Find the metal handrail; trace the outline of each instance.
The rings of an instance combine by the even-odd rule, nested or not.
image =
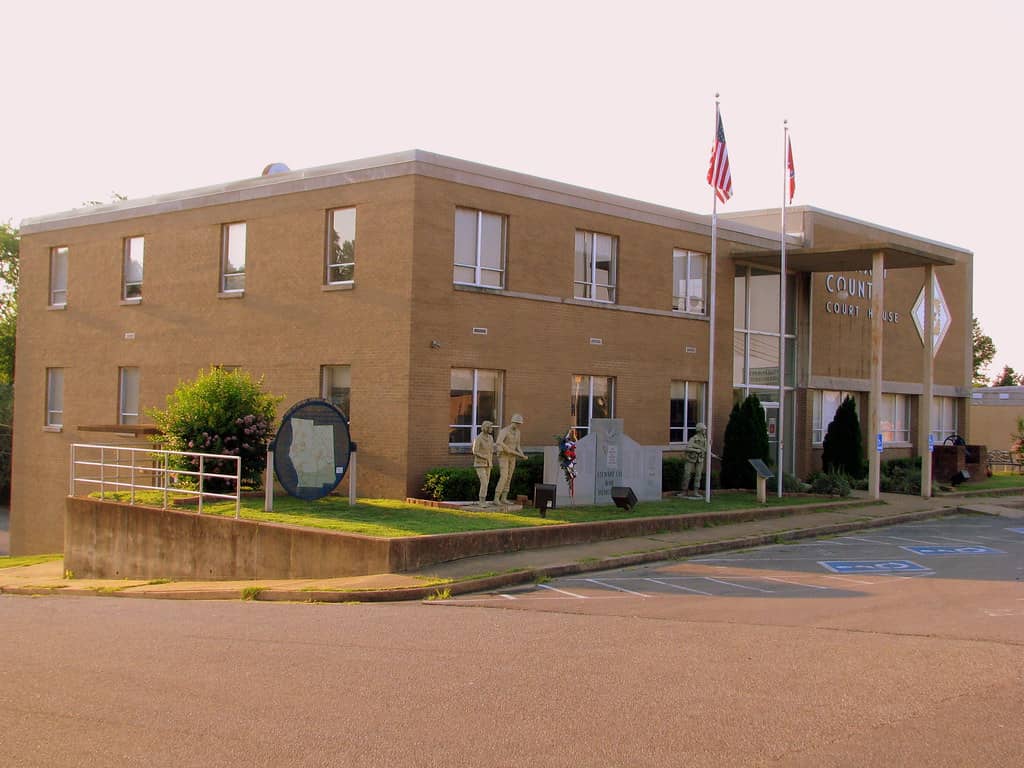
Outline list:
[[[163,508],[167,510],[169,493],[198,497],[198,514],[202,514],[204,498],[233,500],[235,504],[235,519],[240,518],[241,478],[241,458],[236,456],[111,445],[73,443],[71,449],[69,495],[76,496],[78,484],[99,485],[101,498],[108,489],[130,489],[130,504],[135,504],[136,491],[163,491]],[[202,490],[206,479],[234,480],[234,493],[221,493]],[[235,474],[207,472],[204,465],[208,459],[219,461],[234,461]],[[198,459],[199,471],[172,468],[169,461],[172,456]],[[182,487],[175,482],[182,477],[197,478],[198,489]],[[98,469],[98,476],[83,476],[78,470],[88,467]],[[99,459],[80,457],[80,452],[99,451]],[[141,464],[136,461],[137,454],[144,454],[149,464]],[[143,482],[145,477],[157,477],[156,484]],[[127,463],[121,460],[124,452],[128,452]],[[114,454],[112,461],[106,460],[111,450]],[[107,476],[107,470],[113,470],[113,479]],[[127,480],[122,479],[122,471],[127,471]]]

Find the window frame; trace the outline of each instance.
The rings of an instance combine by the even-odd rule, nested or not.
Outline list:
[[[46,368],[46,383],[44,427],[54,429],[61,429],[63,425],[64,405],[64,367],[59,367]]]
[[[344,206],[327,210],[326,222],[326,237],[324,259],[324,284],[330,286],[348,286],[355,284],[354,273],[356,262],[357,234],[357,206]],[[335,225],[337,214],[342,213],[347,214],[351,211],[352,251],[351,260],[332,260],[333,235],[338,231]],[[332,270],[342,270],[347,267],[351,269],[351,278],[332,279]],[[339,253],[343,252],[344,244],[351,241],[346,240],[339,245]]]
[[[493,290],[504,290],[506,285],[508,246],[508,215],[464,206],[456,206],[455,213],[453,256],[453,284],[487,288]],[[484,266],[483,256],[485,241],[483,236],[486,217],[497,218],[500,224],[500,239],[499,268]],[[461,213],[472,213],[475,217],[475,240],[472,248],[474,259],[472,264],[459,262],[460,245],[458,220]],[[473,281],[458,280],[457,275],[459,269],[473,269]],[[498,285],[493,285],[484,281],[483,277],[485,273],[498,275]]]
[[[590,425],[594,418],[615,418],[615,407],[617,384],[616,377],[587,374],[572,374],[570,401],[570,418],[571,428],[581,438],[589,433]],[[599,379],[604,380],[608,387],[608,416],[594,416],[594,382]],[[584,395],[587,399],[586,424],[577,423],[582,421],[576,405]],[[587,391],[585,396],[582,391],[582,386],[585,382]]]
[[[142,301],[142,290],[144,271],[145,236],[141,235],[125,237],[123,243],[122,274],[122,292],[121,297],[123,301],[135,303]],[[133,256],[133,245],[137,242],[141,244],[138,255],[139,277],[138,282],[129,282],[129,264],[134,261]],[[129,295],[129,286],[137,286],[138,293],[134,295]]]
[[[497,369],[484,369],[453,366],[450,370],[449,379],[449,428],[448,445],[450,450],[463,451],[469,449],[479,432],[483,420],[490,420],[496,426],[501,425],[503,416],[504,384],[505,371]],[[456,371],[461,372],[471,372],[472,378],[470,424],[453,423],[451,408],[454,379]],[[494,411],[493,416],[484,416],[481,411],[480,404],[480,373],[495,374]],[[470,436],[467,442],[455,441],[451,438],[456,431],[469,428]]]
[[[247,269],[247,221],[236,221],[227,223],[221,225],[220,291],[223,294],[244,294]],[[232,251],[232,242],[236,242],[231,235],[233,230],[237,232],[239,227],[241,228],[241,242],[242,270],[233,272],[228,271],[229,261]],[[240,278],[241,287],[228,287],[228,281],[233,278]]]
[[[320,397],[335,405],[347,418],[351,419],[351,364],[325,364],[320,366]],[[343,377],[348,377],[348,387],[337,387],[345,393],[338,403],[331,393],[334,389],[329,386],[332,381],[331,376],[333,372],[341,372]]]
[[[834,410],[830,419],[825,423],[822,410],[825,393],[838,393],[839,399],[836,411],[848,396],[853,399],[859,418],[860,412],[858,392],[842,390],[830,390],[816,389],[811,391],[812,395],[811,412],[811,444],[815,446],[823,445],[823,441],[829,425],[835,417]]]
[[[118,425],[136,425],[140,423],[141,409],[140,393],[141,389],[141,380],[140,371],[137,366],[125,366],[119,368],[118,381]],[[128,410],[127,398],[130,394],[135,401],[135,411]]]
[[[64,245],[51,247],[50,252],[49,287],[48,296],[48,306],[62,308],[67,306],[67,300],[69,277],[69,246]],[[60,271],[56,268],[58,257],[63,260],[63,285],[58,287],[55,281]],[[64,294],[60,300],[56,299],[57,294]]]
[[[706,411],[707,405],[706,396],[707,386],[706,382],[677,379],[671,379],[670,387],[669,445],[684,445],[696,431],[696,423],[706,423]],[[674,410],[672,404],[681,398],[672,397],[672,390],[676,384],[683,384],[683,395],[681,399],[683,403],[683,421],[682,426],[673,426],[673,420]],[[691,399],[696,400],[698,404],[698,416],[694,419],[690,419],[689,404]],[[696,397],[690,398],[691,386],[699,387],[699,392]],[[682,431],[682,439],[673,439],[673,434]]]
[[[672,307],[674,312],[707,317],[708,274],[709,266],[709,255],[703,252],[679,248],[673,248]],[[703,261],[703,269],[700,277],[701,287],[701,293],[698,300],[700,305],[699,309],[691,309],[691,302],[695,298],[690,292],[691,282],[695,279],[690,275],[693,256],[700,256]],[[680,279],[676,266],[682,264],[682,278]],[[677,290],[681,284],[686,286],[680,295]]]
[[[910,396],[900,393],[882,393],[879,413],[880,421],[880,431],[883,437],[883,445],[905,446],[911,444]],[[902,415],[902,423],[895,418]],[[889,429],[884,428],[886,423],[890,425]]]
[[[573,297],[578,300],[608,304],[616,304],[618,299],[617,285],[619,236],[588,230],[576,229],[574,237],[574,262]],[[609,283],[597,283],[598,250],[596,246],[599,238],[607,238],[610,246],[610,254]],[[595,295],[602,289],[606,291],[610,298],[599,298]],[[590,242],[589,259],[587,253],[587,242]],[[583,249],[581,250],[581,235]]]
[[[958,435],[959,419],[958,398],[945,396],[932,396],[932,406],[933,412],[930,419],[931,434],[936,445],[940,445],[950,436]],[[944,415],[942,406],[948,404],[951,412],[952,428],[950,429],[941,421]]]

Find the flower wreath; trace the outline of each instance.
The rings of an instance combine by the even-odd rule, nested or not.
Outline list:
[[[571,429],[563,436],[558,437],[559,455],[558,453],[559,465],[564,475],[569,488],[570,497],[574,497],[574,481],[576,477],[576,446],[577,438],[575,429]]]

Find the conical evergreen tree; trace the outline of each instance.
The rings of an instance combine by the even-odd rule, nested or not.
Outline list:
[[[754,488],[756,483],[756,475],[748,460],[754,458],[763,460],[766,464],[770,463],[769,443],[764,409],[755,395],[750,395],[740,404],[734,405],[725,432],[723,445],[721,482],[722,488]]]
[[[833,421],[829,424],[823,443],[822,466],[824,471],[838,471],[854,478],[862,478],[867,474],[862,435],[854,399],[847,397],[838,408]]]

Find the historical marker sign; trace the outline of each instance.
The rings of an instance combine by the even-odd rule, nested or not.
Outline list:
[[[290,495],[307,500],[316,500],[331,493],[341,481],[349,464],[352,448],[347,418],[331,402],[321,399],[308,399],[295,404],[284,416],[272,446],[274,454],[274,470],[279,482]]]

